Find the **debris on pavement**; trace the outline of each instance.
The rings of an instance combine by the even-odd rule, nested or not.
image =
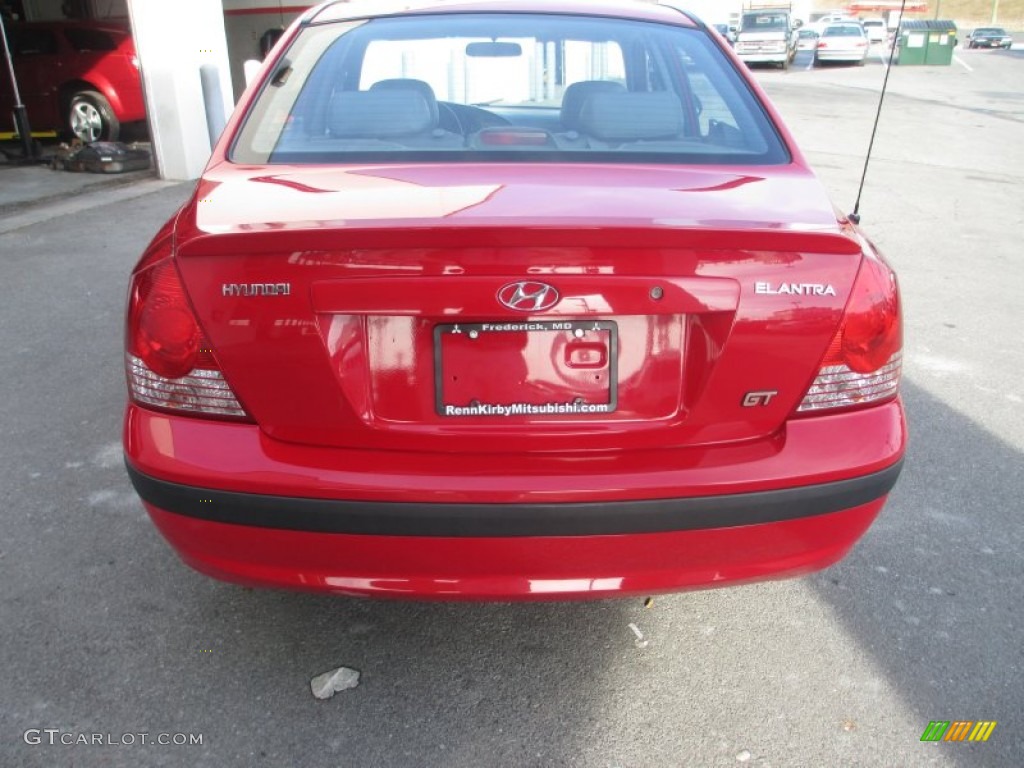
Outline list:
[[[631,623],[628,625],[636,637],[635,644],[637,648],[644,648],[648,646],[649,642],[643,635],[641,631],[635,623]]]
[[[360,674],[358,670],[345,667],[340,667],[314,677],[311,682],[311,689],[315,698],[322,700],[329,699],[339,692],[356,687],[359,682]]]
[[[127,144],[120,142],[96,142],[89,144],[82,144],[78,139],[69,144],[62,143],[56,153],[50,160],[50,167],[54,170],[62,170],[76,172],[107,173],[120,173],[148,169],[151,164],[151,155],[149,149],[137,143]]]

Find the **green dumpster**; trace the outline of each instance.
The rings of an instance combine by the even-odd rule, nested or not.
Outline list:
[[[898,48],[897,63],[901,65],[951,65],[954,48],[957,43],[957,28],[952,20],[908,20],[901,24],[897,41]]]

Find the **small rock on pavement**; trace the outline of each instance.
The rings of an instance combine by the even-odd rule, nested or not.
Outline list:
[[[345,667],[340,667],[314,677],[311,682],[311,689],[314,696],[318,699],[325,700],[331,698],[338,692],[356,687],[359,682],[360,674],[358,670]]]
[[[736,755],[737,762],[749,762],[752,756],[751,751],[743,750]]]

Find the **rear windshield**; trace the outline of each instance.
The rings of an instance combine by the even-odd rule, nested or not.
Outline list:
[[[311,25],[300,33],[255,101],[231,150],[231,160],[242,163],[340,163],[384,161],[567,161],[768,164],[788,163],[789,155],[762,107],[711,36],[694,28],[582,16],[487,13],[424,15]]]
[[[856,25],[849,24],[847,25],[835,26],[827,27],[824,31],[823,36],[830,37],[837,37],[841,36],[858,37],[862,37],[862,31],[860,27]]]
[[[788,14],[780,13],[757,13],[755,14],[744,14],[742,18],[742,27],[743,31],[775,30],[779,29],[788,30],[790,25]]]
[[[1000,28],[987,28],[976,30],[975,35],[1005,35],[1005,31]]]

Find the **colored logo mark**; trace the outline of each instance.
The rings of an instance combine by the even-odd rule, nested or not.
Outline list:
[[[983,742],[988,740],[996,725],[997,721],[931,721],[922,735],[920,740],[929,742],[948,741],[961,742],[965,741],[976,742]]]

